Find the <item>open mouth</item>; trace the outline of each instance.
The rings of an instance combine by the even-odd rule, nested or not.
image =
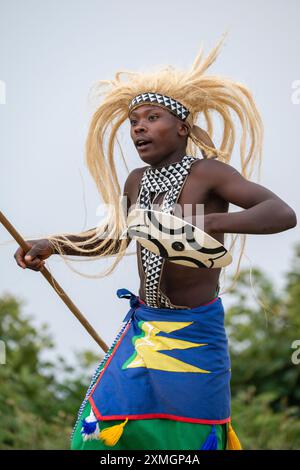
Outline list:
[[[150,141],[142,141],[142,140],[137,142],[136,147],[140,150],[142,150],[148,148],[149,144],[150,146],[152,142]]]

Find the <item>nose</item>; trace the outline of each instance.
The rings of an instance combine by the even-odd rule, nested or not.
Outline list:
[[[134,129],[135,134],[139,134],[138,133],[145,130],[146,128],[146,126],[142,123],[144,122],[141,122],[135,126]]]

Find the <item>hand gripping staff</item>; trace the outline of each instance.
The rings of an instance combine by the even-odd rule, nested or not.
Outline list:
[[[67,306],[83,326],[86,330],[93,338],[105,353],[108,351],[108,347],[88,321],[75,305],[48,270],[44,267],[40,272],[53,288]],[[31,249],[26,242],[12,225],[0,210],[0,221],[6,229],[24,251],[26,253]]]

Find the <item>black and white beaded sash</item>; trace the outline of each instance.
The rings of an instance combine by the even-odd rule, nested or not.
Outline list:
[[[197,158],[189,156],[184,156],[180,162],[175,163],[159,168],[147,168],[144,172],[141,182],[141,188],[136,203],[137,207],[144,209],[151,209],[157,196],[162,193],[166,193],[159,211],[174,214],[174,207],[183,185],[193,163]],[[143,268],[145,275],[145,293],[147,306],[161,308],[176,308],[170,301],[166,295],[161,292],[160,287],[160,281],[164,258],[151,252],[146,248],[141,246],[141,259]]]

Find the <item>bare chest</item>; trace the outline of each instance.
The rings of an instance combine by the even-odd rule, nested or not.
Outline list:
[[[187,305],[191,307],[196,306],[211,300],[214,296],[218,281],[220,269],[199,269],[182,266],[165,260],[160,279],[160,285],[163,290],[176,305]],[[210,189],[205,181],[196,180],[189,174],[186,179],[177,199],[177,204],[175,208],[175,214],[201,227],[197,221],[201,220],[201,214],[205,215],[214,212],[224,212],[228,211],[228,203],[213,193]],[[141,260],[141,246],[137,242],[137,257],[138,269],[140,280],[140,287],[139,292],[140,298],[145,299],[145,290],[144,286],[145,276]],[[161,192],[152,202],[156,205],[155,208],[159,209],[166,194]],[[131,197],[131,203],[135,205],[140,187],[137,186],[134,191]],[[224,243],[224,234],[210,234],[222,243]]]

